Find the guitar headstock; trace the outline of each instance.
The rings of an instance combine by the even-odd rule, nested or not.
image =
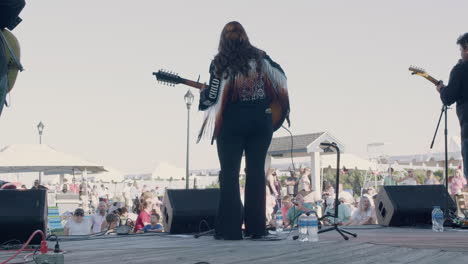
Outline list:
[[[182,78],[175,73],[169,72],[164,70],[160,70],[157,72],[153,72],[153,75],[155,75],[157,80],[162,83],[167,85],[171,85],[173,86],[182,82]]]
[[[410,72],[411,70],[411,74],[414,75],[418,75],[426,77],[428,76],[427,72],[423,69],[419,67],[414,66],[410,66],[409,69]]]

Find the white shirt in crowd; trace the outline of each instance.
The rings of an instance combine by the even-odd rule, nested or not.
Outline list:
[[[399,185],[418,185],[418,184],[415,179],[409,178],[399,183]]]
[[[98,213],[92,215],[91,220],[92,218],[92,229],[94,233],[102,232],[101,231],[101,227],[103,222],[105,221],[106,215],[103,216]]]
[[[69,235],[87,235],[91,234],[91,224],[89,220],[85,218],[82,222],[79,223],[73,220],[73,218],[70,218],[65,225],[64,228],[69,229]]]
[[[359,211],[361,210],[357,209],[352,213],[351,220],[358,223],[363,221],[369,217],[371,217],[374,219],[376,219],[375,211],[373,207],[369,207],[368,210],[364,211]]]
[[[131,199],[131,187],[127,186],[126,185],[123,189],[123,194],[125,199]]]

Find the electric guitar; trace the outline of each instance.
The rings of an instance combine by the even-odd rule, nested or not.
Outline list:
[[[418,67],[412,66],[410,66],[409,69],[410,70],[412,75],[417,75],[421,76],[425,78],[431,82],[436,86],[442,83],[442,81],[436,79],[430,75],[423,69]]]
[[[189,80],[181,77],[178,74],[161,70],[157,72],[153,72],[153,75],[155,75],[157,80],[162,83],[170,86],[174,86],[177,84],[182,84],[202,90],[208,87],[208,85],[200,83],[201,82]],[[281,127],[283,123],[286,118],[287,113],[283,109],[281,105],[278,100],[274,100],[270,106],[272,114],[273,130],[275,131]]]

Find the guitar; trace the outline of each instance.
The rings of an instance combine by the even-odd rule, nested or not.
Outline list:
[[[425,78],[431,82],[435,85],[438,86],[436,85],[442,84],[442,81],[440,80],[435,79],[435,78],[428,74],[427,73],[424,69],[418,67],[412,66],[410,66],[409,69],[410,70],[412,75],[417,75],[421,76]]]
[[[197,82],[180,77],[178,74],[161,70],[157,72],[153,72],[153,75],[155,75],[157,80],[162,83],[170,86],[174,86],[177,84],[182,84],[202,90],[208,87],[208,85]],[[270,106],[272,114],[273,130],[275,131],[281,127],[283,123],[286,118],[287,113],[283,112],[283,108],[278,100],[273,100]]]
[[[19,43],[16,37],[8,30],[5,29],[0,31],[0,41],[3,41],[6,56],[7,68],[7,75],[8,81],[7,94],[11,91],[17,79],[18,71],[23,71],[23,68],[20,62],[20,48]]]

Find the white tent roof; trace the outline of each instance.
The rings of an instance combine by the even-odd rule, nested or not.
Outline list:
[[[152,178],[155,179],[155,178],[168,179],[171,177],[175,178],[173,179],[185,177],[186,171],[185,173],[185,169],[174,166],[166,162],[161,162],[153,172],[152,174]]]
[[[354,169],[356,168],[360,170],[367,170],[372,167],[372,163],[368,160],[360,157],[356,155],[348,153],[341,153],[340,156],[340,167],[342,168],[343,166],[347,168],[348,169]],[[321,160],[321,167],[324,168],[330,167],[332,168],[336,168],[337,162],[337,156],[336,154],[334,155],[322,155],[320,156]]]
[[[106,167],[105,166],[106,172],[103,172],[96,174],[91,175],[93,176],[95,181],[110,182],[114,181],[115,182],[120,182],[124,181],[124,174],[120,171],[114,168]]]
[[[35,145],[17,144],[19,145],[11,145],[0,150],[0,173],[12,173],[35,172],[44,172],[49,174],[54,172],[71,174],[75,171],[99,172],[105,171],[104,167],[58,151],[45,144]]]

